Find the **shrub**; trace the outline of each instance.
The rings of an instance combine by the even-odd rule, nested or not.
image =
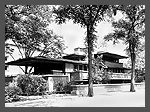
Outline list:
[[[102,81],[100,81],[104,84],[109,83],[110,82],[110,78],[109,74],[106,74],[102,76]]]
[[[8,86],[5,87],[5,102],[19,101],[20,99],[18,95],[20,95],[22,93],[21,89],[17,86],[15,82],[10,83]]]
[[[71,84],[72,86],[73,82],[68,82],[63,84],[63,82],[60,82],[56,84],[55,87],[55,92],[57,93],[61,92],[59,93],[66,93],[70,94],[72,90]]]
[[[23,94],[30,95],[38,95],[42,93],[43,95],[46,91],[47,87],[47,81],[41,77],[28,75],[19,75],[16,80],[17,82],[18,87],[20,87],[23,93]]]
[[[100,84],[102,80],[102,77],[100,76],[96,76],[98,77],[93,77],[93,83],[96,84]]]
[[[53,77],[53,82],[55,91],[59,86],[65,85],[67,83],[68,79],[67,77]]]
[[[55,86],[55,90],[58,91],[63,91],[63,83],[61,82],[57,83]]]
[[[47,82],[44,78],[40,77],[32,77],[33,81],[32,79],[33,83],[32,81],[33,89],[34,94],[45,94],[46,90],[47,92],[48,87],[47,86]]]
[[[143,82],[144,81],[144,77],[142,76],[138,76],[135,78],[135,82],[138,83]]]
[[[70,94],[72,90],[72,89],[71,85],[75,83],[73,82],[68,82],[68,83],[64,85],[63,89],[65,92]]]

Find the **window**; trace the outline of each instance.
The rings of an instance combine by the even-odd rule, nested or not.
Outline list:
[[[82,65],[79,65],[79,70],[82,70]]]
[[[78,70],[78,65],[74,65],[74,70]]]
[[[87,65],[84,65],[84,71],[87,71]]]
[[[8,66],[6,64],[5,66],[5,70],[7,70]]]

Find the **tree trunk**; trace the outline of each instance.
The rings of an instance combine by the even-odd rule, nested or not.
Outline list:
[[[91,36],[89,28],[89,26],[87,26],[87,37],[88,43],[87,41],[88,45],[88,79],[89,83],[88,88],[88,95],[89,97],[93,97],[93,87],[92,74],[92,41],[90,36]]]
[[[135,92],[135,54],[133,53],[131,53],[131,60],[132,66],[131,75],[131,79],[130,92]]]
[[[25,74],[28,74],[28,71],[27,73],[28,69],[28,66],[25,66]]]
[[[32,66],[29,70],[29,74],[30,74],[33,68]]]

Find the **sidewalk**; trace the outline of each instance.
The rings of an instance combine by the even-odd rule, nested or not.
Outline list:
[[[75,99],[71,101],[67,100],[62,101],[62,100],[59,101],[59,105],[57,106],[66,107],[145,107],[145,94],[144,90],[140,89],[142,90],[139,90],[133,93],[129,92],[114,92],[99,94],[93,96],[95,97],[83,97],[73,98]]]

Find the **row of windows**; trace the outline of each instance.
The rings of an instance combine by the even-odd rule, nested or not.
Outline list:
[[[80,70],[82,70],[87,71],[88,69],[87,65],[74,65],[74,69],[75,71]],[[111,68],[105,70],[108,72],[119,73],[124,73],[124,70],[122,69],[118,69],[114,68],[113,70],[113,68],[109,69]],[[98,68],[102,70],[104,68],[100,67]]]
[[[74,65],[74,69],[75,71],[80,70],[88,71],[87,70],[87,65]]]

